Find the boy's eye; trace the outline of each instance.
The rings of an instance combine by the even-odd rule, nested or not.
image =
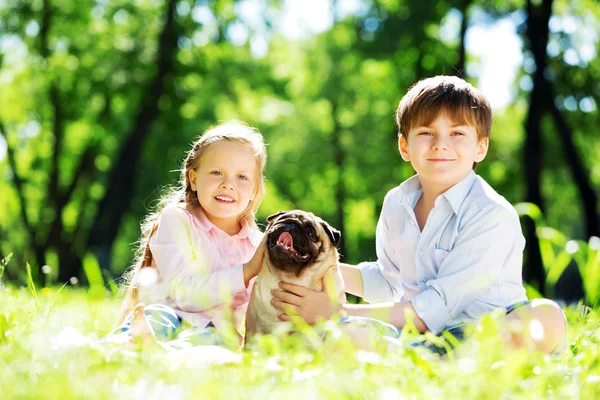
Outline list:
[[[418,134],[421,135],[429,136],[433,135],[433,133],[429,131],[424,131]]]
[[[239,179],[246,180],[248,180],[248,177],[245,175],[239,175],[239,177],[238,175]]]
[[[213,175],[220,176],[221,174],[221,172],[219,171],[213,171],[209,173]]]
[[[456,136],[460,136],[464,135],[464,133],[459,131],[454,131],[456,132],[451,133]]]

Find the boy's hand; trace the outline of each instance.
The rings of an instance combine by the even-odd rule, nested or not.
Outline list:
[[[267,236],[265,235],[263,239],[257,248],[251,260],[243,265],[243,269],[244,281],[247,288],[250,280],[256,276],[257,276],[261,269],[263,264],[266,248]]]
[[[310,325],[315,324],[319,318],[330,319],[332,315],[340,311],[342,305],[338,304],[333,304],[328,294],[326,287],[326,282],[324,281],[323,291],[319,292],[304,287],[283,282],[278,283],[282,290],[275,289],[271,290],[271,294],[275,297],[270,301],[274,307],[283,312],[277,316],[282,321],[291,321],[290,314],[297,313]]]

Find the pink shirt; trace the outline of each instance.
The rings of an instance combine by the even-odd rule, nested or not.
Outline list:
[[[205,327],[211,322],[217,327],[223,324],[224,319],[230,318],[227,314],[231,312],[234,326],[240,334],[254,280],[246,288],[243,276],[243,264],[251,259],[262,238],[263,234],[243,223],[242,228],[238,234],[231,236],[218,228],[200,211],[197,217],[186,210],[173,206],[168,206],[159,217],[158,228],[150,241],[150,248],[158,275],[156,281],[145,286],[140,282],[140,300],[147,304],[160,303],[172,307],[182,319],[186,320],[196,327]]]

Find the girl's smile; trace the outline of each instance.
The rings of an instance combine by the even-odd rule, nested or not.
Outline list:
[[[201,156],[199,166],[196,170],[190,170],[189,177],[192,190],[196,191],[201,206],[209,220],[220,229],[232,235],[238,233],[241,228],[239,217],[246,209],[256,194],[258,174],[257,159],[249,146],[232,141],[220,141],[210,145]]]
[[[234,203],[235,201],[236,200],[231,197],[226,195],[219,195],[215,196],[215,198],[218,202],[227,203]]]

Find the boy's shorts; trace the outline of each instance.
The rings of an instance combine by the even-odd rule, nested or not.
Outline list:
[[[449,327],[437,335],[444,343],[431,343],[430,341],[424,340],[409,344],[412,347],[424,347],[439,355],[443,355],[447,353],[448,349],[454,349],[457,342],[464,342],[464,324],[453,327]],[[392,325],[372,318],[364,317],[355,317],[349,316],[341,318],[340,323],[345,324],[356,324],[362,327],[366,327],[383,336],[389,336],[397,339],[401,336],[402,330]],[[505,308],[506,315],[520,307],[530,303],[530,301],[523,301],[511,305]],[[450,336],[457,340],[449,340],[447,336]]]

